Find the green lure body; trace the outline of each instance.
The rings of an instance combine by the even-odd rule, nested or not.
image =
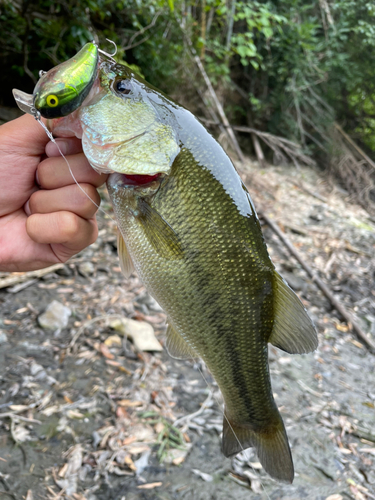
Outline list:
[[[43,118],[56,118],[66,116],[76,110],[82,103],[88,94],[92,86],[97,75],[98,59],[98,47],[93,43],[87,43],[74,57],[53,68],[42,76],[38,82],[34,90],[33,97],[34,106]]]

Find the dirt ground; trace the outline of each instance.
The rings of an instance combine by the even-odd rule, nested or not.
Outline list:
[[[160,343],[165,341],[165,316],[134,274],[127,280],[122,276],[116,253],[115,223],[100,213],[100,236],[96,243],[66,264],[50,270],[41,276],[18,273],[10,284],[8,275],[0,274],[0,489],[0,498],[99,500],[175,500],[313,499],[318,500],[375,499],[375,358],[358,339],[268,227],[264,225],[264,233],[273,262],[303,301],[318,329],[320,343],[317,352],[302,356],[292,356],[270,347],[270,367],[276,401],[282,414],[291,444],[296,473],[293,485],[280,484],[267,477],[251,449],[232,460],[224,458],[219,450],[222,415],[220,394],[211,376],[201,364],[173,360],[163,351],[142,352],[137,350],[135,337],[124,336],[118,325],[119,318],[126,317],[152,326]],[[364,210],[352,203],[348,195],[314,170],[274,165],[261,170],[255,162],[240,166],[242,174],[256,205],[277,222],[309,265],[313,267],[367,333],[375,339],[375,297],[374,274],[375,223]],[[67,325],[50,329],[41,326],[41,316],[54,300],[67,307]],[[104,192],[102,207],[111,210]]]

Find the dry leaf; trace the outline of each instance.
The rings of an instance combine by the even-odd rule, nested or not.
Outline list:
[[[192,472],[200,477],[205,481],[208,482],[212,482],[213,480],[213,476],[209,474],[202,472],[201,471],[196,469],[192,469]]]
[[[83,414],[76,410],[68,410],[66,414],[68,418],[72,419],[75,418],[79,419],[84,418],[84,414]]]
[[[143,402],[139,401],[133,401],[126,399],[125,399],[118,401],[117,405],[124,407],[133,407],[142,406],[143,404]]]
[[[28,490],[26,495],[26,499],[24,500],[33,500],[34,497],[33,496],[32,490]]]
[[[142,351],[162,351],[163,349],[161,345],[155,336],[153,327],[149,323],[142,321],[137,321],[123,317],[121,320],[116,320],[111,323],[110,326],[124,335],[131,338],[137,350]]]
[[[134,471],[135,472],[137,470],[135,465],[134,464],[133,460],[131,459],[130,455],[127,455],[124,460],[124,462],[130,470]]]
[[[101,345],[100,343],[100,351],[102,354],[102,355],[108,359],[113,360],[115,357],[109,350],[107,346],[106,345],[102,343]]]
[[[119,335],[110,335],[104,342],[104,344],[109,347],[116,346],[122,346],[122,341]]]
[[[162,486],[162,482],[153,482],[155,483],[150,483],[138,486],[137,488],[140,489],[151,489]]]

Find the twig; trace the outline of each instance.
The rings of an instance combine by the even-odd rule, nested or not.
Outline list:
[[[173,426],[179,425],[186,420],[190,420],[189,421],[198,416],[205,410],[209,402],[211,402],[212,396],[212,392],[210,391],[206,399],[202,404],[200,409],[193,413],[188,415],[186,415],[178,419],[173,422]]]
[[[30,418],[23,417],[15,413],[9,412],[5,413],[0,413],[0,418],[7,418],[5,417],[12,418],[10,419],[16,418],[22,421],[24,421],[30,423],[42,424],[42,422],[38,420]]]
[[[63,268],[65,264],[56,264],[51,266],[44,269],[33,271],[27,272],[20,274],[11,274],[4,278],[0,279],[0,289],[12,286],[19,283],[35,278],[39,278],[45,275]]]
[[[269,226],[277,235],[285,246],[301,265],[304,269],[311,277],[316,284],[330,301],[332,304],[347,322],[349,327],[355,332],[361,341],[365,343],[368,349],[375,354],[375,343],[369,338],[367,336],[345,308],[334,296],[328,288],[311,268],[304,261],[295,248],[280,229],[277,224],[272,221],[268,216],[261,212],[261,216]]]
[[[233,130],[227,118],[223,108],[219,100],[208,76],[201,61],[196,52],[190,39],[184,31],[183,31],[191,53],[191,56],[194,60],[204,79],[211,97],[216,107],[221,119],[227,130],[228,135],[239,158],[241,162],[244,162],[245,158],[239,145]]]
[[[0,495],[2,494],[11,496],[12,497],[15,499],[17,498],[13,493],[2,490],[0,490]]]
[[[135,43],[137,44],[132,45],[134,39],[141,35],[154,26],[156,22],[162,11],[160,9],[155,15],[152,20],[150,24],[142,28],[137,32],[133,34],[133,35],[129,41],[127,46],[123,48],[124,52],[131,49],[139,45],[145,41],[147,39],[143,39],[142,41]]]
[[[313,197],[325,203],[327,203],[327,199],[323,197],[319,194],[315,192],[312,191],[303,185],[302,182],[296,182],[292,180],[289,180],[292,184],[308,194]]]
[[[375,169],[375,164],[366,154],[350,137],[342,128],[339,124],[335,123],[335,127],[347,141],[359,154],[372,168],[374,171]]]
[[[284,158],[286,154],[294,163],[297,159],[305,164],[311,166],[315,166],[315,161],[309,157],[302,153],[300,145],[283,137],[278,136],[249,127],[244,126],[230,125],[233,130],[247,133],[254,134],[260,138],[267,146],[275,152],[275,154]],[[209,120],[199,116],[199,120],[208,125],[213,125],[227,128],[226,126],[217,121]]]
[[[86,321],[77,331],[74,335],[67,348],[68,353],[73,347],[82,333],[83,333],[85,329],[94,323],[95,323],[102,320],[107,320],[105,321],[117,319],[121,320],[122,316],[118,314],[115,314],[111,315],[102,315]]]

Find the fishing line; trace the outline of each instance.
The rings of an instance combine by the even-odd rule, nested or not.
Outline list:
[[[61,150],[58,144],[52,134],[41,120],[37,113],[34,116],[37,122],[42,126],[46,133],[48,137],[56,146],[60,154],[65,161],[68,167],[71,176],[76,184],[79,188],[90,201],[96,206],[98,210],[102,212],[109,218],[113,221],[116,222],[114,218],[95,202],[89,195],[82,187],[77,180],[67,159]]]
[[[209,383],[203,373],[203,372],[199,366],[198,364],[197,366],[198,370],[200,373],[208,388],[211,392],[213,397],[217,404],[221,413],[222,413],[224,418],[228,424],[236,439],[241,448],[241,449],[245,456],[245,458],[253,471],[256,475],[256,471],[254,468],[251,464],[250,460],[250,456],[247,456],[247,449],[244,449],[231,424],[224,412],[221,408],[221,404],[215,395]],[[259,480],[264,492],[265,493],[268,500],[271,500],[260,477],[259,476]]]

